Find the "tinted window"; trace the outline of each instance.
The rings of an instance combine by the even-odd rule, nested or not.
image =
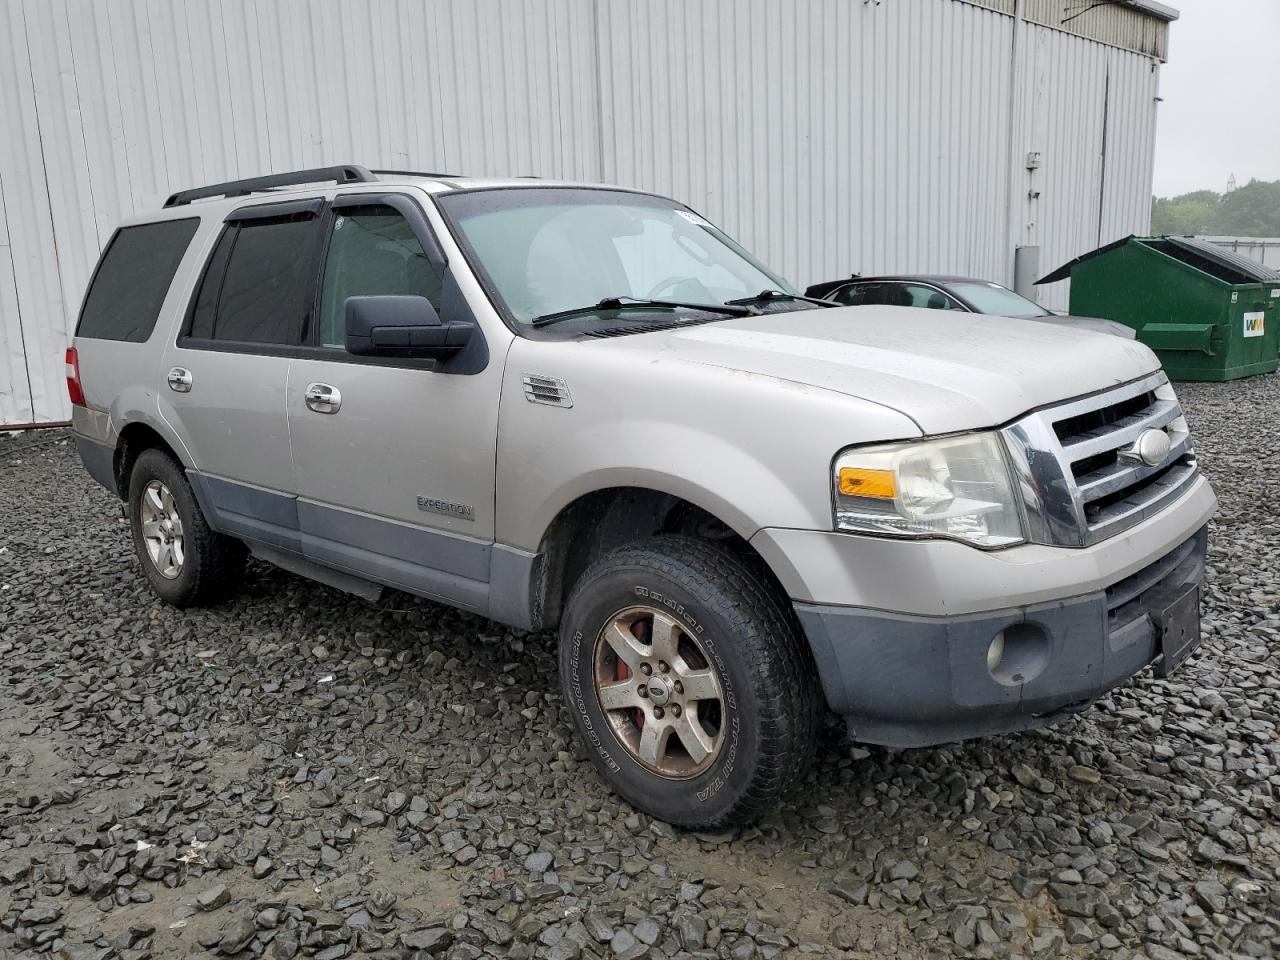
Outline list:
[[[884,305],[965,311],[964,307],[954,298],[931,286],[899,281],[874,281],[846,285],[833,292],[829,298],[845,305]]]
[[[913,305],[913,298],[899,283],[889,282],[867,282],[852,284],[840,288],[831,295],[831,299],[845,305],[878,305],[909,306]]]
[[[331,233],[323,281],[320,311],[320,343],[328,347],[342,347],[345,343],[345,302],[348,297],[367,295],[414,295],[426,297],[439,311],[443,268],[430,262],[410,225],[401,214],[391,207],[381,204],[343,208],[337,211]]]
[[[212,255],[193,309],[191,336],[222,341],[270,344],[296,344],[308,287],[307,278],[312,266],[312,246],[316,222],[313,216],[242,221],[228,226]]]
[[[964,308],[953,298],[934,287],[908,283],[901,286],[911,298],[911,305],[918,308],[935,309],[964,310]]]
[[[205,339],[212,338],[214,318],[222,280],[237,230],[234,225],[225,229],[218,242],[210,259],[196,299],[190,332],[190,336]]]
[[[121,228],[113,237],[102,257],[85,300],[77,328],[77,336],[100,339],[143,342],[150,336],[175,273],[199,224],[199,219],[192,218]]]

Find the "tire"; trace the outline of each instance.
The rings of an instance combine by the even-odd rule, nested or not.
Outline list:
[[[139,455],[130,474],[129,489],[130,518],[134,544],[144,575],[155,593],[166,602],[179,608],[209,604],[224,598],[238,588],[244,571],[247,551],[242,542],[215,533],[205,520],[183,469],[178,461],[165,451],[152,447]],[[159,558],[151,555],[159,540]],[[173,546],[172,551],[166,553],[165,546]],[[158,500],[150,497],[149,493],[157,494]]]
[[[577,731],[593,764],[611,786],[634,807],[683,828],[712,828],[748,823],[771,811],[801,776],[810,760],[822,701],[812,657],[793,615],[773,586],[734,553],[706,541],[684,536],[664,536],[618,548],[590,565],[575,584],[562,618],[559,656],[562,685]]]

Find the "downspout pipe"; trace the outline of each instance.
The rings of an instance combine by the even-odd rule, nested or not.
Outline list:
[[[1013,274],[1015,253],[1020,237],[1020,226],[1014,221],[1020,209],[1021,191],[1017,122],[1020,72],[1019,59],[1020,42],[1024,28],[1024,0],[1014,0],[1014,16],[1009,74],[1009,86],[1007,164],[1008,176],[1006,186],[1006,250],[1010,260],[1006,261],[1008,273]]]

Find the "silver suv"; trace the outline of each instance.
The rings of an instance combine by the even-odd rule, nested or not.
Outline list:
[[[1142,344],[1037,323],[808,300],[687,206],[643,192],[591,185],[378,172],[348,165],[187,190],[120,227],[105,250],[86,295],[67,368],[78,450],[89,473],[127,503],[140,566],[157,594],[176,606],[208,602],[234,589],[248,555],[374,600],[386,586],[455,605],[523,630],[559,630],[559,671],[569,711],[594,766],[631,804],[678,825],[713,826],[759,817],[802,775],[824,707],[842,716],[855,740],[904,748],[1026,729],[1078,710],[1149,665],[1167,675],[1197,644],[1207,524],[1217,501],[1197,467],[1185,418],[1155,356]]]

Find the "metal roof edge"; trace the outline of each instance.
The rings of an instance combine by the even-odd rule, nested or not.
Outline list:
[[[1132,7],[1150,15],[1168,22],[1177,21],[1181,15],[1179,10],[1154,0],[1121,0],[1126,5]]]

